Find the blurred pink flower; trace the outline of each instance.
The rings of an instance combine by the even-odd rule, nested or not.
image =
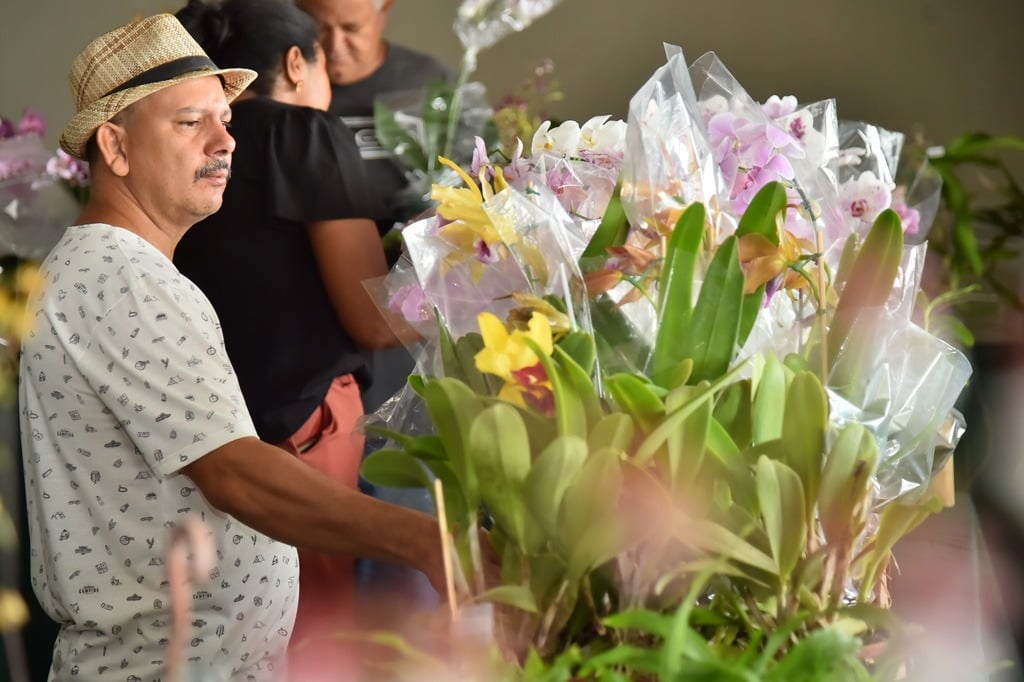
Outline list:
[[[40,113],[33,109],[26,108],[17,129],[18,134],[36,134],[41,137],[45,135],[46,129],[46,124],[44,119]]]
[[[401,314],[408,322],[421,322],[429,320],[432,315],[430,306],[422,288],[417,282],[400,287],[391,298],[388,304],[390,309]]]

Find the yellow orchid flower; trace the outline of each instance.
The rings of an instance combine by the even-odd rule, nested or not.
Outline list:
[[[528,337],[548,356],[553,352],[553,341],[550,324],[546,316],[539,312],[534,312],[526,330],[515,329],[510,333],[503,322],[495,315],[486,312],[477,315],[484,347],[474,358],[476,367],[479,371],[497,376],[505,381],[498,398],[522,406],[528,405],[548,414],[554,408],[550,381],[535,352],[524,342]]]
[[[502,257],[502,242],[512,243],[516,237],[510,227],[495,224],[494,219],[483,209],[483,203],[508,186],[499,168],[496,172],[493,186],[486,181],[482,168],[479,187],[469,174],[449,159],[439,156],[439,162],[455,171],[467,186],[462,188],[434,185],[430,197],[438,203],[437,213],[449,222],[439,228],[439,234],[456,246],[456,253],[449,258],[448,265],[452,266],[475,257],[472,272],[474,280],[479,280],[484,263],[494,262]]]
[[[780,284],[780,288],[791,289],[800,289],[808,285],[807,279],[794,268],[806,261],[807,256],[815,252],[815,247],[807,240],[798,238],[787,230],[780,230],[780,244],[776,245],[763,235],[755,233],[745,235],[740,238],[738,244],[740,261],[745,270],[745,293],[752,293],[760,286],[785,273]],[[807,272],[814,272],[814,266],[806,268]]]

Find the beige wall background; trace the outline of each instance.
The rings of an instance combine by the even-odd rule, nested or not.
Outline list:
[[[729,0],[564,0],[552,12],[524,31],[481,53],[475,78],[485,84],[493,101],[515,88],[543,58],[552,59],[566,99],[550,111],[555,117],[584,119],[601,112],[624,118],[630,97],[663,61],[663,41],[680,45],[690,61],[713,49],[754,98],[764,101],[771,94],[795,94],[802,102],[835,97],[841,118],[868,120],[891,129],[921,132],[932,143],[941,143],[964,131],[1024,134],[1024,38],[1024,0]],[[0,115],[17,119],[26,105],[40,110],[51,125],[46,138],[55,146],[59,130],[72,113],[66,75],[71,58],[92,38],[136,16],[175,10],[184,3],[165,0],[3,0],[0,15]],[[394,0],[388,38],[434,55],[455,69],[462,50],[451,27],[459,0]]]

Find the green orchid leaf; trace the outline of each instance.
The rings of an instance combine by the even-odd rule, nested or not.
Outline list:
[[[764,298],[766,285],[762,284],[759,288],[749,294],[745,294],[742,299],[741,306],[739,327],[736,344],[738,348],[742,348],[746,342],[756,322],[757,318],[764,306]]]
[[[568,384],[581,401],[587,425],[595,424],[602,418],[602,410],[601,403],[589,372],[580,365],[561,346],[555,346],[553,356],[558,363],[560,370]],[[593,358],[593,352],[589,355]],[[589,348],[593,349],[592,343]]]
[[[658,670],[658,652],[650,648],[627,644],[618,644],[612,648],[587,658],[580,668],[578,676],[566,679],[595,679],[604,682],[611,682],[617,678],[608,674],[614,675],[617,668],[624,668],[636,673],[656,674]],[[632,677],[624,676],[618,679],[629,681]]]
[[[565,492],[559,515],[559,528],[562,539],[560,545],[568,549],[569,559],[566,574],[571,584],[576,584],[586,571],[612,557],[617,553],[620,542],[618,535],[618,515],[614,505],[609,502],[619,498],[623,483],[623,474],[618,452],[603,448],[591,452],[572,485]]]
[[[543,367],[552,386],[552,392],[554,404],[554,412],[560,435],[574,435],[586,439],[587,431],[587,420],[586,407],[583,399],[576,390],[572,382],[560,365],[555,362],[552,357],[547,355],[532,339],[524,338],[524,342],[534,353]]]
[[[700,391],[707,389],[706,385],[698,386],[683,386],[671,391],[666,398],[665,404],[667,411],[674,411],[684,406],[692,399],[699,399],[700,404],[668,437],[666,441],[669,469],[669,478],[675,491],[682,493],[692,490],[703,462],[711,425],[713,405],[711,400],[704,400]]]
[[[617,183],[610,198],[600,223],[583,253],[581,258],[592,258],[605,256],[609,247],[620,246],[625,243],[629,228],[629,223],[621,199],[621,183]]]
[[[776,563],[773,558],[723,526],[705,520],[688,520],[680,523],[675,533],[676,537],[685,544],[707,553],[711,556],[745,564],[765,571],[772,575],[778,575]]]
[[[725,388],[719,396],[715,404],[713,415],[738,450],[746,447],[751,443],[752,431],[751,380],[741,380]]]
[[[360,475],[373,484],[382,486],[400,488],[430,488],[432,484],[432,479],[420,461],[403,450],[389,449],[381,449],[372,453],[365,458],[360,467]]]
[[[664,403],[653,385],[640,376],[622,373],[607,377],[605,381],[605,385],[610,395],[622,411],[630,416],[644,433],[650,433],[665,416],[665,407]]]
[[[367,423],[364,428],[367,432],[393,441],[411,455],[420,459],[447,459],[447,454],[440,439],[435,435],[413,436],[387,428],[378,423]]]
[[[857,656],[862,644],[860,640],[834,627],[819,630],[799,639],[797,643],[763,678],[765,682],[792,682],[796,680],[816,681],[837,680],[867,680],[871,677]]]
[[[843,428],[825,459],[818,499],[819,518],[827,541],[834,545],[848,542],[852,538],[855,519],[866,511],[870,486],[877,467],[879,453],[874,437],[862,424],[850,423]]]
[[[491,602],[505,604],[529,613],[538,614],[539,610],[533,594],[528,587],[520,585],[502,585],[486,591],[475,597],[473,601],[482,602]]]
[[[555,440],[536,459],[530,467],[523,490],[526,506],[541,529],[549,537],[554,537],[558,531],[559,512],[565,492],[576,479],[588,455],[588,447],[586,441],[574,436],[561,436]]]
[[[764,526],[777,567],[777,571],[781,581],[785,585],[796,566],[805,547],[807,531],[806,507],[803,484],[797,473],[785,464],[763,456],[758,459],[756,470],[756,483],[759,503]]]
[[[780,182],[774,181],[768,183],[757,192],[739,222],[735,234],[739,237],[749,234],[761,234],[777,247],[779,244],[779,232],[777,226],[778,215],[787,207],[788,199],[784,186]]]
[[[659,284],[658,322],[656,340],[651,360],[651,375],[658,384],[665,385],[659,379],[668,373],[672,373],[682,360],[688,356],[680,342],[691,332],[690,327],[694,297],[694,285],[698,256],[705,229],[705,211],[702,204],[693,203],[681,216],[667,243],[664,263]]]
[[[712,400],[716,392],[733,381],[742,369],[744,365],[740,364],[711,384],[704,386],[697,386],[697,392],[692,400],[685,405],[667,414],[654,430],[647,436],[634,453],[634,462],[639,466],[646,464],[663,445],[672,432],[691,414],[702,407],[702,400]]]
[[[941,501],[933,495],[920,504],[901,504],[897,501],[885,506],[880,516],[876,533],[871,543],[854,561],[855,565],[862,567],[861,600],[866,601],[866,595],[875,588],[878,576],[891,559],[891,551],[897,542],[931,515],[941,510],[942,506]]]
[[[440,315],[440,311],[435,308],[435,319],[438,327],[439,337],[439,346],[444,376],[465,382],[476,392],[483,395],[487,395],[491,393],[485,380],[475,365],[475,355],[484,347],[481,335],[477,333],[468,334],[462,337],[456,342],[451,336]]]
[[[596,356],[596,351],[594,335],[580,331],[572,331],[559,340],[556,347],[564,353],[589,376],[593,372]]]
[[[674,616],[644,609],[639,609],[619,612],[603,618],[601,622],[608,627],[623,630],[634,630],[653,635],[663,639],[667,638],[671,631]]]
[[[706,274],[692,316],[690,327],[682,338],[682,357],[694,358],[694,367],[690,383],[716,379],[726,372],[736,351],[743,305],[744,276],[739,263],[737,241],[734,235],[727,238],[717,249]]]
[[[784,366],[774,354],[768,354],[765,358],[764,367],[757,385],[752,405],[752,430],[751,443],[756,445],[781,438],[783,429],[787,389],[786,375]]]
[[[526,553],[526,515],[523,494],[523,487],[531,466],[531,456],[526,428],[517,411],[510,405],[499,403],[484,410],[473,420],[469,430],[468,445],[471,466],[476,470],[482,498],[497,523],[522,552]]]
[[[881,306],[889,296],[903,256],[903,234],[899,215],[891,209],[885,209],[875,220],[851,267],[850,274],[841,294],[828,331],[828,351],[829,367],[833,365],[862,308]]]
[[[452,470],[458,481],[461,490],[469,506],[474,509],[479,503],[479,484],[476,471],[469,458],[469,433],[471,424],[483,409],[483,403],[480,397],[463,382],[448,378],[442,378],[423,383],[422,395],[429,411],[438,436],[443,444],[448,456]]]
[[[616,412],[605,416],[595,424],[588,438],[588,445],[590,449],[595,450],[601,447],[605,447],[613,451],[628,452],[632,444],[635,431],[633,419],[627,414]]]
[[[826,431],[828,426],[829,412],[828,398],[818,377],[810,371],[802,371],[795,374],[786,393],[782,435],[782,439],[786,445],[785,461],[799,477],[803,484],[806,495],[806,520],[811,523],[820,480],[826,444]]]

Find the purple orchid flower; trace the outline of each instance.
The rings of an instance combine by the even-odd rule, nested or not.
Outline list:
[[[45,135],[46,129],[46,125],[45,120],[39,112],[33,109],[26,109],[18,125],[17,134],[36,134],[41,137]]]
[[[16,135],[16,130],[13,124],[9,119],[0,116],[0,139],[4,139],[12,137]]]

